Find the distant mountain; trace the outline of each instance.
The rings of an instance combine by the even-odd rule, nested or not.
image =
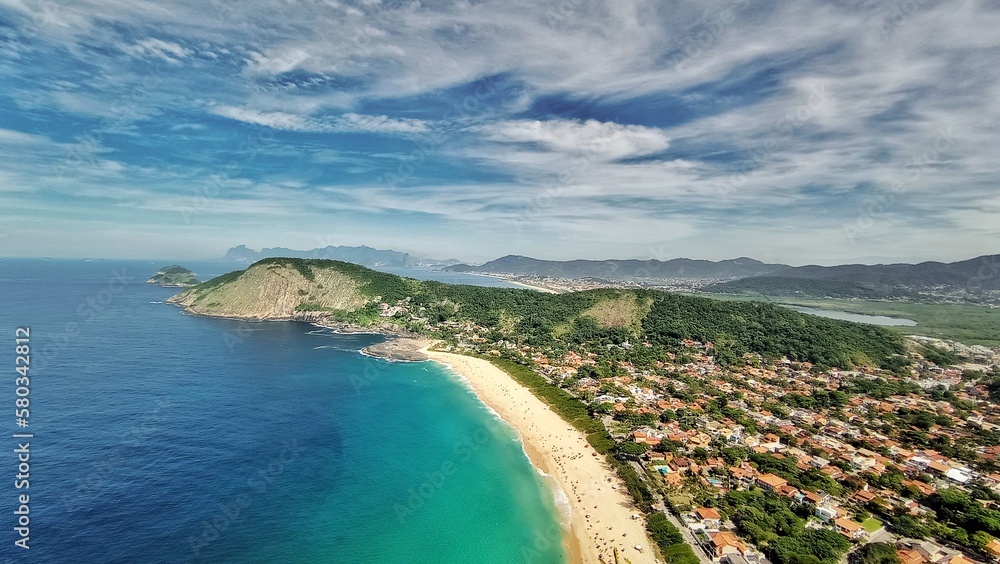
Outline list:
[[[259,252],[242,245],[229,249],[223,259],[250,264],[265,258],[283,257],[294,258],[308,258],[338,260],[366,266],[413,267],[445,266],[460,263],[455,259],[440,260],[419,258],[406,253],[390,250],[375,249],[367,246],[330,246],[304,251],[283,248],[264,248]]]
[[[703,289],[710,292],[757,295],[875,299],[896,298],[915,298],[922,294],[929,297],[940,296],[964,297],[979,296],[1000,291],[1000,255],[989,255],[952,263],[930,262],[915,264],[864,265],[858,264],[827,267],[812,265],[793,268],[775,276],[751,277],[712,285]]]
[[[964,298],[1000,293],[1000,255],[990,255],[953,263],[927,262],[916,264],[897,264],[820,266],[812,265],[797,267],[780,264],[769,264],[745,257],[717,262],[682,258],[665,261],[651,260],[588,260],[550,261],[511,255],[477,266],[459,264],[444,269],[455,272],[475,272],[501,274],[546,276],[562,278],[597,278],[613,280],[684,279],[694,280],[719,279],[727,280],[700,289],[708,292],[786,297],[818,297],[876,299],[887,299],[949,296]]]
[[[930,261],[916,264],[887,264],[869,265],[855,264],[826,267],[813,265],[794,268],[782,275],[799,278],[849,280],[863,284],[889,286],[902,286],[915,288],[953,287],[986,290],[1000,290],[1000,255],[986,255],[972,259],[950,263]]]
[[[591,260],[549,261],[514,255],[509,255],[478,266],[460,264],[444,269],[453,272],[481,272],[486,273],[546,276],[565,278],[598,278],[624,280],[649,278],[674,279],[729,279],[782,273],[793,268],[786,265],[765,263],[746,257],[715,262],[706,260],[695,260],[683,258],[665,261],[653,260]]]

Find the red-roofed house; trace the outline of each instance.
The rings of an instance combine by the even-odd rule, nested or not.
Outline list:
[[[757,485],[765,489],[772,490],[772,491],[779,487],[787,485],[787,481],[785,479],[773,474],[769,473],[757,477],[756,480]]]
[[[717,530],[720,528],[722,520],[721,516],[715,508],[698,507],[693,511],[707,530]]]
[[[720,558],[728,554],[736,554],[745,555],[747,548],[745,544],[731,532],[718,532],[710,534],[712,548],[714,553],[715,557]]]
[[[837,518],[834,523],[837,532],[851,540],[858,540],[864,537],[866,533],[862,525],[846,518]]]

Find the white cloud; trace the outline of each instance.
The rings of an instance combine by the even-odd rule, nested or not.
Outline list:
[[[211,108],[212,113],[238,121],[255,125],[259,125],[274,129],[290,131],[317,131],[319,125],[303,117],[283,112],[265,112],[229,106],[220,106]]]
[[[857,192],[874,199],[911,167],[906,163],[934,146],[938,129],[952,127],[955,141],[903,191],[870,234],[880,244],[931,257],[992,245],[983,235],[996,223],[996,202],[986,198],[1000,174],[994,148],[1000,120],[1000,73],[989,54],[1000,47],[1000,13],[986,0],[915,3],[898,18],[898,4],[869,1],[759,3],[746,0],[664,3],[655,0],[542,2],[503,0],[452,3],[240,2],[77,0],[45,11],[19,0],[0,0],[17,12],[29,38],[0,67],[19,109],[42,115],[49,111],[112,118],[98,133],[110,137],[145,119],[198,109],[243,122],[285,131],[360,132],[405,136],[433,129],[447,135],[428,160],[456,158],[474,174],[485,170],[517,179],[509,183],[442,186],[435,192],[350,187],[340,199],[374,215],[387,210],[433,215],[443,224],[458,224],[497,236],[494,227],[529,209],[532,226],[524,233],[571,234],[582,244],[608,238],[655,238],[657,222],[697,230],[686,243],[708,255],[712,244],[762,246],[783,254],[809,245],[839,257],[875,253],[837,244],[841,223],[820,227],[817,220],[861,206]],[[31,179],[40,155],[59,162],[87,148],[48,143],[44,152],[31,152],[48,139],[0,130],[0,151],[19,182]],[[378,104],[410,103],[413,110],[426,111],[472,100],[479,106],[454,123],[392,118]],[[33,56],[44,49],[88,63],[85,76],[58,69],[59,82],[46,78]],[[518,102],[445,91],[499,76],[503,87],[519,91]],[[600,115],[603,121],[561,119],[523,120],[558,104],[574,105],[572,115]],[[167,63],[169,73],[147,76],[124,54]],[[360,163],[336,162],[360,173],[379,166],[384,157],[366,154]],[[129,174],[99,162],[87,174],[95,178]],[[766,229],[728,221],[741,215],[770,218]],[[924,213],[937,230],[927,237],[916,229],[915,214]],[[219,166],[210,150],[196,156],[205,167]],[[418,168],[408,183],[420,187],[429,168]],[[735,166],[751,165],[725,193]],[[257,190],[242,209],[252,213],[251,199],[271,197]],[[623,125],[644,118],[663,127]],[[128,35],[136,30],[155,30],[156,38]],[[265,150],[304,151],[291,144]],[[632,157],[649,157],[639,164],[617,162]],[[194,102],[210,92],[216,103]],[[798,111],[809,115],[787,128]],[[335,214],[341,202],[321,204]],[[631,119],[612,117],[618,107]],[[821,103],[809,103],[821,91]]]
[[[247,69],[254,74],[267,75],[277,75],[285,73],[298,68],[309,59],[309,55],[304,49],[294,48],[270,56],[255,52],[250,54],[250,58],[247,64]]]
[[[423,132],[429,130],[426,122],[421,120],[402,118],[392,118],[382,115],[363,115],[352,113],[348,113],[332,120],[331,124],[336,130],[345,131],[356,131],[378,133],[391,133],[410,134]]]
[[[303,132],[362,132],[382,134],[413,134],[423,132],[428,129],[427,123],[421,120],[402,118],[392,118],[382,115],[364,115],[351,113],[335,116],[314,118],[275,111],[261,111],[229,106],[216,106],[210,109],[214,113],[235,120],[280,130]]]
[[[131,55],[139,57],[156,57],[168,63],[180,63],[182,59],[188,58],[194,52],[176,43],[153,38],[147,38],[123,47],[123,51]]]
[[[611,122],[558,120],[535,121],[527,120],[513,120],[500,122],[477,128],[493,141],[521,143],[536,143],[550,151],[591,156],[606,160],[643,156],[663,151],[669,146],[669,140],[663,132],[657,129],[633,125],[623,125]]]

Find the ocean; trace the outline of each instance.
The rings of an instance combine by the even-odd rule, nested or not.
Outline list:
[[[0,266],[0,361],[8,366],[0,391],[0,404],[6,403],[6,448],[0,458],[0,510],[3,516],[0,562],[75,563],[231,562],[428,563],[564,563],[558,512],[550,489],[525,456],[515,432],[501,422],[450,372],[438,364],[390,362],[361,355],[358,350],[383,338],[377,335],[341,335],[296,322],[254,323],[188,316],[164,301],[178,290],[142,284],[165,262],[3,259]],[[15,330],[30,327],[29,415],[26,428],[15,424]],[[204,279],[239,267],[220,263],[187,263]],[[18,447],[28,442],[30,472],[17,489]],[[28,520],[29,550],[16,547],[18,519]],[[28,495],[27,514],[17,515],[20,495]],[[31,433],[31,439],[14,439],[13,433]]]

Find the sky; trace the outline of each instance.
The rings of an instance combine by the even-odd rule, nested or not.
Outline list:
[[[370,245],[427,257],[483,261],[512,253],[556,260],[579,258],[725,259],[743,256],[787,264],[956,260],[1000,252],[1000,4],[987,0],[603,1],[177,0],[0,0],[0,256],[212,259],[235,245],[308,249],[330,245]]]

